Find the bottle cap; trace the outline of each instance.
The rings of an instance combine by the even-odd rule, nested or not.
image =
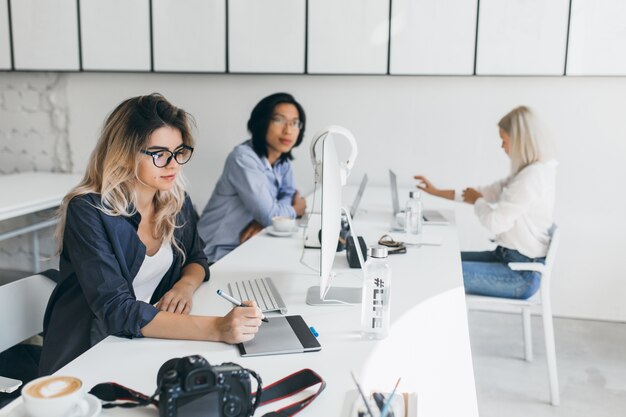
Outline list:
[[[388,252],[387,248],[383,246],[384,247],[371,247],[370,250],[370,256],[374,258],[385,258],[388,256]]]

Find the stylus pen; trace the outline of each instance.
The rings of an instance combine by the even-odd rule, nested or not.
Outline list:
[[[235,305],[239,307],[248,307],[240,301],[231,296],[220,289],[217,289],[217,294],[230,302]],[[263,316],[262,321],[267,323],[268,319],[264,317]]]
[[[351,375],[354,382],[363,401],[368,413],[370,417],[374,417],[374,415],[369,405],[369,403],[356,378],[353,372],[351,370]]]

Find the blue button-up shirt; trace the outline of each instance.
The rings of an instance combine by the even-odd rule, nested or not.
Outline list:
[[[295,219],[296,214],[292,202],[295,191],[291,166],[289,160],[277,161],[273,167],[265,157],[260,157],[253,151],[251,139],[237,146],[227,157],[222,175],[219,179],[198,223],[199,234],[206,244],[205,251],[209,262],[214,262],[223,257],[239,245],[241,233],[251,221],[255,220],[265,227],[271,225],[273,216],[287,216]]]

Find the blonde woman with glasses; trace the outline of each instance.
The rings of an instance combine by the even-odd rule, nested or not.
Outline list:
[[[421,182],[417,187],[432,195],[453,200],[459,200],[474,205],[474,210],[481,224],[494,234],[497,246],[494,251],[461,253],[465,289],[467,293],[510,298],[527,299],[539,289],[540,273],[529,271],[513,271],[508,266],[508,262],[544,262],[550,240],[549,231],[553,222],[553,212],[555,193],[556,162],[550,159],[548,141],[539,128],[538,122],[532,110],[521,105],[505,115],[498,124],[502,150],[509,156],[511,169],[509,176],[490,185],[474,188],[467,188],[461,193],[437,188],[423,175],[413,177]]]
[[[185,111],[174,106],[158,93],[129,99],[121,103],[107,118],[97,145],[90,158],[83,181],[64,198],[60,208],[57,234],[60,250],[60,281],[50,299],[44,319],[45,338],[40,364],[40,374],[49,374],[54,372],[109,335],[132,338],[141,337],[220,341],[236,343],[252,339],[261,323],[261,311],[251,302],[246,302],[247,307],[233,309],[225,317],[190,316],[193,293],[210,276],[202,241],[196,232],[196,216],[189,198],[184,190],[181,167],[190,160],[193,152],[193,140],[190,129],[190,117]]]

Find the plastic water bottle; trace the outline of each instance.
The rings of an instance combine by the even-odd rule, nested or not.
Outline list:
[[[420,197],[420,193],[417,191],[411,191],[409,194],[409,198],[407,202],[405,213],[405,232],[408,234],[420,234],[422,231],[422,205]]]
[[[374,247],[369,249],[369,256],[364,266],[364,279],[362,295],[361,329],[363,338],[368,339],[383,339],[388,335],[390,319],[390,311],[391,269],[387,262],[387,258],[388,252],[386,247]]]

